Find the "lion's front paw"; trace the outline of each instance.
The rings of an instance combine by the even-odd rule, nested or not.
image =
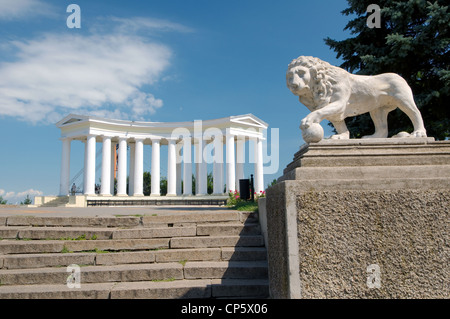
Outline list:
[[[310,121],[309,122],[307,118],[305,118],[301,120],[300,128],[301,130],[305,130],[309,128],[312,123]]]
[[[426,131],[422,130],[418,130],[416,131],[415,131],[412,133],[411,134],[412,137],[419,137],[419,138],[423,137],[427,137]]]
[[[312,113],[311,113],[303,119],[302,119],[300,127],[303,131],[304,130],[308,128],[312,125],[316,123],[320,123],[321,120],[318,114],[314,112]]]

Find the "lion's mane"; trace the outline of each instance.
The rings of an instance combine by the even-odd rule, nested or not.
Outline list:
[[[314,57],[308,56],[301,56],[289,63],[288,70],[299,65],[309,69],[311,78],[310,85],[312,96],[312,101],[315,107],[321,107],[329,103],[333,92],[333,88],[338,82],[341,79],[347,75],[347,71],[333,66],[326,62]]]

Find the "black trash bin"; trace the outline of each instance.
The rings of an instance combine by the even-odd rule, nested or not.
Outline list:
[[[250,198],[250,183],[249,179],[239,179],[240,193],[240,199],[247,200]]]

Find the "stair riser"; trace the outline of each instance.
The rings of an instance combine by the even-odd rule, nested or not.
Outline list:
[[[180,227],[141,228],[127,229],[105,229],[94,228],[74,229],[70,227],[63,228],[45,227],[3,227],[0,231],[0,238],[5,239],[24,239],[43,240],[76,239],[82,237],[89,239],[95,238],[99,240],[112,239],[141,239],[162,238],[199,236],[236,236],[259,235],[261,231],[258,224],[237,225],[232,224],[230,225],[204,225]]]
[[[63,267],[71,264],[86,265],[111,265],[126,264],[149,263],[161,263],[187,261],[262,261],[266,260],[266,250],[263,248],[250,248],[245,251],[229,248],[204,248],[202,249],[166,249],[155,251],[139,251],[133,252],[89,253],[39,254],[11,255],[0,257],[0,269],[26,269],[52,267]]]
[[[149,238],[163,238],[195,236],[196,234],[196,227],[166,227],[164,228],[147,228],[135,229],[121,230],[117,230],[112,233],[112,239],[123,239],[140,238],[144,239]]]
[[[224,282],[220,280],[182,280],[184,281],[166,282],[109,283],[95,284],[82,284],[81,288],[71,289],[64,285],[47,285],[37,289],[33,286],[12,286],[0,288],[0,299],[158,299],[165,298],[163,299],[216,298],[238,297],[253,298],[267,298],[269,295],[269,289],[267,281],[251,280],[232,282]]]
[[[104,230],[91,230],[87,229],[83,230],[75,230],[69,229],[61,230],[54,230],[50,229],[34,229],[20,230],[17,235],[17,239],[31,239],[35,240],[52,239],[74,239],[78,238],[83,237],[88,240],[94,238],[102,240],[111,238],[113,233],[112,231]]]
[[[179,280],[184,278],[182,267],[165,267],[157,269],[115,270],[114,269],[108,270],[104,269],[100,270],[92,270],[86,271],[81,266],[80,278],[82,283],[96,283],[119,282],[145,281],[174,279]],[[70,274],[66,272],[66,267],[50,271],[46,270],[42,271],[15,273],[0,273],[0,282],[4,285],[22,285],[57,284],[65,284],[67,279]]]
[[[184,268],[184,277],[187,279],[234,279],[238,278],[247,279],[262,279],[267,278],[268,274],[267,271],[267,267],[262,266],[246,267],[226,267],[222,268],[218,267],[190,267],[188,266]]]
[[[240,235],[244,236],[251,235],[257,235],[261,234],[261,230],[258,224],[250,224],[246,225],[197,225],[197,236],[235,236]]]
[[[29,269],[33,268],[56,267],[65,267],[72,264],[83,265],[95,265],[96,258],[96,254],[92,253],[85,253],[83,254],[70,254],[70,256],[67,254],[57,254],[48,256],[47,254],[16,256],[7,256],[3,258],[3,266],[0,268],[7,269]],[[2,264],[0,260],[0,267]]]
[[[94,240],[52,241],[18,241],[0,242],[0,254],[24,254],[47,253],[59,253],[65,250],[75,252],[98,250],[109,250],[113,251],[126,250],[149,250],[154,249],[169,248],[169,238],[163,239],[139,239],[117,240]]]
[[[140,217],[46,217],[24,216],[10,216],[6,218],[5,224],[9,226],[51,226],[56,227],[58,226],[63,227],[135,227],[140,225],[141,219]]]
[[[246,246],[250,246],[254,247],[263,246],[263,240],[262,236],[245,236],[241,237],[237,236],[226,236],[222,237],[197,237],[175,238],[171,239],[170,244],[170,248],[195,248],[218,247],[225,247]]]

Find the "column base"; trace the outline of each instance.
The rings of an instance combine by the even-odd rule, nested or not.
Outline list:
[[[131,196],[136,197],[144,197],[144,194],[134,194]]]
[[[169,197],[176,197],[179,195],[175,194],[167,194],[164,196]]]
[[[150,197],[161,197],[161,195],[159,194],[150,194]]]
[[[99,194],[100,197],[111,197],[114,195],[108,194]]]
[[[117,194],[114,196],[121,197],[128,197],[128,194]]]

